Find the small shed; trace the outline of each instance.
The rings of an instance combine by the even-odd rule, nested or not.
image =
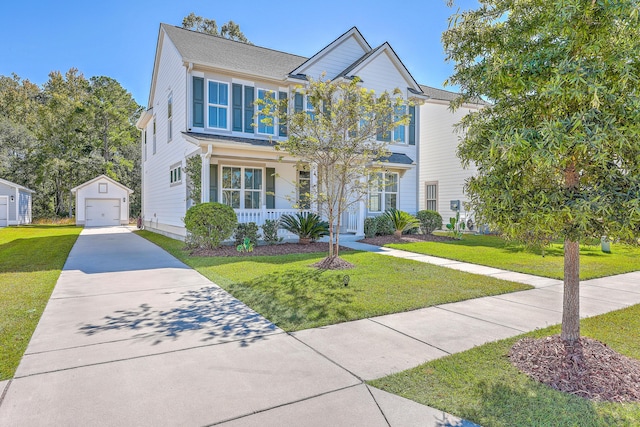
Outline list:
[[[34,191],[22,186],[0,178],[0,227],[4,227],[11,225],[29,224],[32,220],[32,195]]]
[[[75,215],[76,221],[76,225],[83,225],[87,227],[110,226],[126,225],[129,221],[129,200],[133,190],[104,175],[99,176],[76,187],[71,190],[72,194],[75,195],[75,202],[76,210]]]

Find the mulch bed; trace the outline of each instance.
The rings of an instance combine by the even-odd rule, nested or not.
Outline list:
[[[621,355],[599,341],[584,337],[572,344],[566,343],[558,335],[539,339],[525,338],[519,341],[510,349],[509,356],[512,364],[531,377],[555,389],[595,401],[626,402],[640,402],[640,361]]]
[[[399,238],[393,235],[376,236],[372,238],[366,238],[359,241],[359,242],[379,246],[383,246],[387,244],[398,243],[409,243],[430,241],[431,242],[446,242],[455,241],[452,237],[429,234],[424,235],[422,234],[417,234],[415,235],[403,235]]]
[[[210,250],[204,249],[197,249],[191,252],[191,256],[228,257],[247,256],[245,257],[258,256],[287,255],[291,254],[327,252],[329,248],[328,243],[313,242],[308,244],[288,243],[284,243],[273,245],[263,245],[255,246],[253,252],[238,252],[235,246],[223,246],[219,248]],[[350,251],[351,249],[340,246],[340,252],[346,251]]]

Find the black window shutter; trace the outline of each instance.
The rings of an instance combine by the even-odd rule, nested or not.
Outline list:
[[[294,112],[299,112],[303,111],[304,107],[303,106],[303,95],[299,93],[296,93],[294,99]]]
[[[266,168],[266,186],[265,186],[267,194],[266,197],[266,209],[275,209],[275,168]]]
[[[282,102],[280,105],[280,112],[284,115],[286,115],[287,111],[287,104],[281,101],[286,100],[287,100],[287,93],[285,92],[279,92],[279,98],[280,102]],[[281,119],[279,122],[279,136],[283,137],[287,136],[287,130],[286,121]]]
[[[242,85],[238,84],[232,84],[232,130],[241,132],[243,127],[242,114],[243,103],[242,102]]]
[[[217,202],[218,190],[218,164],[210,164],[210,187],[209,192],[210,190],[210,196],[209,198],[210,202]]]
[[[193,77],[193,127],[204,127],[204,79],[200,77]]]
[[[245,86],[244,89],[244,132],[250,133],[254,133],[255,131],[253,124],[254,122],[254,109],[253,105],[255,98],[254,88],[249,86]]]
[[[416,143],[416,139],[415,112],[416,114],[415,106],[409,106],[410,121],[409,126],[409,142],[408,140],[409,145],[415,145]]]

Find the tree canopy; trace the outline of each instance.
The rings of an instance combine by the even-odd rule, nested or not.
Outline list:
[[[135,216],[140,205],[140,158],[139,133],[135,127],[135,123],[142,109],[125,89],[114,79],[102,76],[87,79],[74,68],[64,73],[52,72],[42,88],[15,75],[11,77],[0,76],[0,176],[36,191],[33,202],[33,216],[57,216],[69,214],[72,204],[70,189],[100,174],[106,174],[134,190],[130,206]]]
[[[453,107],[476,98],[488,99],[493,105],[466,116],[461,123],[462,137],[458,153],[465,164],[475,164],[478,172],[465,186],[476,218],[512,237],[537,242],[558,238],[565,240],[565,300],[562,337],[567,341],[579,338],[578,284],[579,262],[577,242],[604,236],[635,243],[640,233],[640,28],[638,24],[639,5],[635,0],[482,0],[478,10],[458,12],[451,17],[449,29],[442,36],[448,59],[455,63],[455,70],[448,82],[460,86],[462,94]]]
[[[348,81],[315,80],[310,78],[307,85],[292,92],[290,99],[281,100],[279,104],[273,98],[265,102],[257,101],[260,121],[272,125],[276,119],[279,123],[286,123],[287,140],[279,142],[276,148],[300,159],[301,163],[298,168],[308,167],[313,175],[316,185],[305,197],[309,205],[313,204],[328,221],[330,230],[329,263],[339,255],[339,234],[334,233],[341,225],[343,213],[358,203],[368,194],[369,174],[376,171],[376,167],[381,165],[380,160],[388,154],[387,143],[375,139],[378,134],[391,132],[393,128],[409,122],[405,101],[397,92],[377,94],[360,86],[358,78]]]
[[[240,29],[239,25],[231,20],[224,24],[222,26],[219,31],[217,23],[214,19],[208,19],[191,12],[188,16],[184,17],[182,23],[183,28],[229,39],[249,44],[252,44],[246,37]]]

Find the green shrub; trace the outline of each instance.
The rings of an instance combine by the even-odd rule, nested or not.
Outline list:
[[[438,212],[431,210],[422,210],[416,213],[416,217],[420,223],[420,228],[423,234],[432,234],[433,231],[441,228],[443,223],[442,217]]]
[[[389,209],[382,215],[389,218],[393,226],[394,230],[393,234],[399,238],[403,232],[407,232],[411,230],[420,226],[420,222],[412,215],[406,212],[400,210],[394,209]]]
[[[455,218],[451,217],[448,224],[446,224],[446,227],[450,236],[455,239],[460,240],[462,239],[463,233],[465,229],[465,222],[460,220],[460,215],[458,211]]]
[[[258,232],[259,228],[255,222],[251,222],[247,223],[241,223],[237,225],[234,231],[234,235],[235,241],[236,246],[243,244],[245,237],[249,239],[252,245],[257,245],[258,239]]]
[[[211,202],[209,203],[202,203],[191,207],[187,212],[184,219],[185,226],[188,232],[186,242],[189,247],[197,247],[209,249],[219,247],[223,241],[230,238],[237,223],[237,217],[233,209],[229,206],[218,203]]]
[[[283,238],[278,236],[278,230],[280,227],[280,220],[269,220],[267,219],[262,226],[263,239],[266,244],[271,245],[281,242]]]
[[[304,243],[303,240],[309,240],[314,241],[321,237],[329,234],[329,227],[327,222],[323,221],[320,216],[314,213],[308,213],[298,213],[294,215],[284,215],[280,218],[281,226],[284,229],[296,235],[301,239],[301,243]]]
[[[395,230],[393,224],[390,219],[390,218],[384,215],[380,215],[375,218],[376,235],[389,235],[393,234]]]
[[[376,217],[366,217],[364,223],[364,233],[366,238],[370,238],[375,237],[377,229],[377,222]]]

